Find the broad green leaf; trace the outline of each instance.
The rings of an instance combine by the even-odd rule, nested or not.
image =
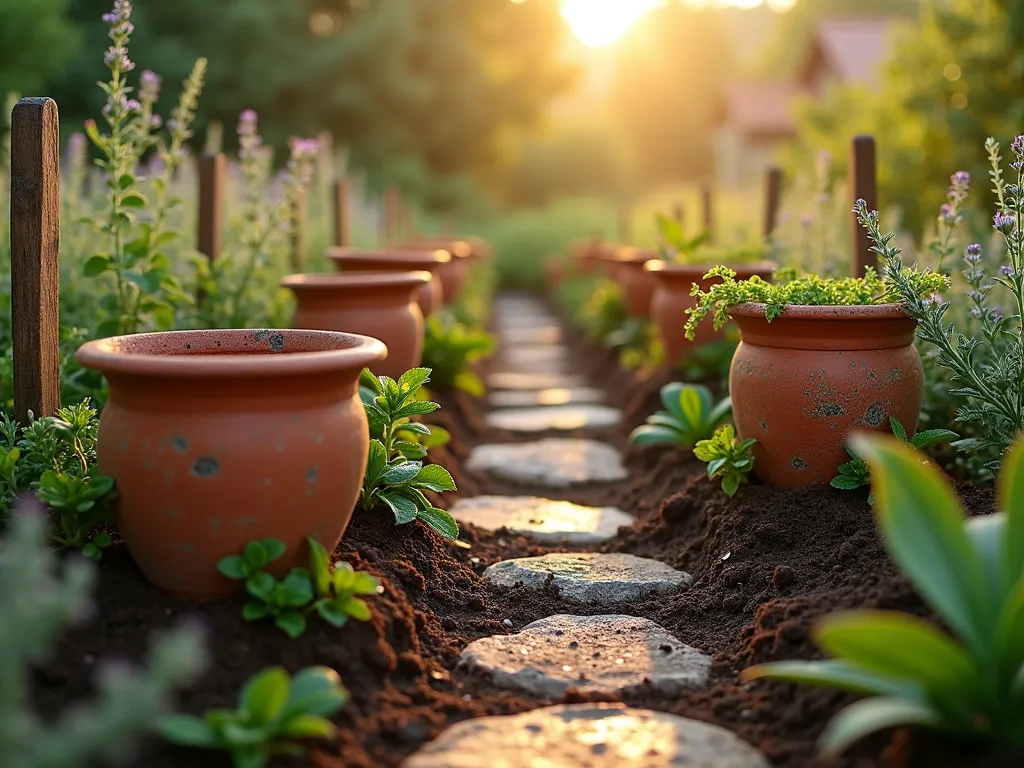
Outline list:
[[[707,401],[711,399],[710,393],[706,389],[698,386],[685,386],[680,395],[680,407],[684,423],[693,432],[699,430],[704,421],[709,409],[705,410],[704,394],[706,393]]]
[[[901,423],[893,416],[889,416],[889,420],[891,429],[895,437],[904,442],[908,442],[908,437],[905,429]]]
[[[670,444],[672,445],[681,444],[681,433],[675,430],[666,427],[649,425],[642,425],[633,431],[630,436],[630,440],[635,444],[640,446],[649,445]]]
[[[260,568],[266,565],[269,561],[269,554],[261,541],[251,541],[244,547],[244,558],[247,564],[252,568]]]
[[[998,481],[1000,507],[1007,516],[1006,546],[1004,555],[1006,572],[1014,585],[1024,577],[1024,441],[1019,440],[1009,451],[1004,459]]]
[[[387,456],[387,450],[383,444],[377,440],[370,440],[365,478],[365,484],[370,487],[375,487],[378,483],[382,474],[387,468],[388,457]]]
[[[252,744],[240,747],[236,747],[231,750],[233,766],[235,768],[265,768],[269,762],[269,750],[267,746],[263,741],[263,734],[260,733],[261,739],[259,744]]]
[[[348,615],[352,618],[359,621],[369,621],[372,616],[370,608],[366,602],[360,598],[353,597],[348,599],[345,605],[345,609]]]
[[[681,405],[681,396],[686,385],[677,382],[673,382],[663,386],[660,390],[660,398],[667,411],[677,419],[681,420],[685,418]]]
[[[459,535],[459,527],[457,522],[451,514],[443,510],[432,507],[418,511],[418,518],[443,536],[450,539],[457,539]]]
[[[723,491],[730,497],[734,496],[738,490],[741,484],[740,477],[737,473],[731,472],[723,476],[722,485]]]
[[[99,254],[93,256],[86,261],[83,267],[83,275],[87,277],[95,277],[112,268],[113,262],[111,256],[104,254]]]
[[[285,720],[278,730],[278,734],[283,737],[302,739],[309,738],[329,738],[336,732],[336,727],[327,719],[313,715],[300,714]]]
[[[454,377],[454,385],[456,389],[477,397],[483,396],[486,390],[483,382],[477,375],[470,371],[461,371]]]
[[[983,566],[983,571],[994,606],[1002,606],[1008,598],[1013,586],[1005,569],[1006,563],[1005,555],[1007,518],[1003,512],[988,515],[971,517],[965,521],[965,531]]]
[[[451,442],[451,435],[447,429],[434,425],[430,425],[430,434],[423,439],[422,443],[425,447],[430,448],[440,447],[446,445]]]
[[[117,185],[118,189],[123,190],[127,189],[135,183],[135,179],[134,175],[126,173],[119,177]]]
[[[711,459],[707,466],[707,473],[709,478],[714,477],[717,472],[723,468],[728,460],[726,457],[718,457],[720,458]]]
[[[951,442],[959,438],[958,434],[949,430],[943,429],[936,429],[920,432],[914,435],[910,442],[917,448],[921,449],[928,448],[946,442]]]
[[[405,431],[420,435],[431,435],[431,428],[423,424],[416,422],[411,422],[403,425],[399,431]]]
[[[1020,580],[1005,604],[1000,619],[996,642],[996,659],[1000,666],[1001,675],[1006,679],[1012,679],[1024,671],[1024,580]]]
[[[160,721],[158,731],[161,737],[175,744],[192,747],[212,749],[222,746],[221,742],[217,734],[203,719],[192,716],[180,714],[171,714],[163,717]]]
[[[360,374],[360,386],[365,387],[373,391],[377,395],[383,394],[383,388],[377,377],[368,369],[363,369]]]
[[[394,514],[396,526],[409,523],[416,519],[418,508],[416,504],[405,496],[394,492],[386,491],[381,494],[382,500],[390,507]]]
[[[403,394],[414,394],[423,384],[427,383],[432,372],[430,368],[415,368],[405,372],[399,379],[398,386]]]
[[[384,395],[392,409],[395,410],[403,402],[403,395],[400,390],[398,384],[392,379],[382,375],[381,382],[383,387]]]
[[[272,667],[249,679],[241,691],[239,702],[239,708],[249,713],[254,723],[262,725],[267,723],[281,712],[289,696],[289,675],[283,667]]]
[[[336,671],[328,667],[317,666],[306,668],[297,673],[292,680],[288,701],[283,712],[289,717],[298,714],[305,714],[325,716],[340,710],[348,700],[348,695]]]
[[[708,422],[711,426],[715,426],[730,414],[732,410],[732,403],[730,397],[726,397],[712,408],[708,416]]]
[[[330,593],[331,583],[330,558],[325,548],[315,539],[311,536],[307,536],[307,542],[310,548],[310,571],[313,578],[316,595],[324,596]]]
[[[142,208],[146,206],[147,202],[144,196],[138,193],[131,193],[122,198],[120,202],[122,207],[138,208]]]
[[[275,618],[275,625],[284,632],[292,639],[296,639],[304,633],[307,623],[303,614],[294,611],[290,611],[279,615]]]
[[[422,400],[412,401],[403,404],[393,415],[394,419],[404,418],[408,418],[412,416],[429,414],[435,411],[440,407],[438,403]]]
[[[243,609],[243,618],[247,621],[256,621],[268,617],[271,613],[270,607],[264,603],[253,601],[246,603]]]
[[[841,474],[830,480],[830,485],[834,488],[842,490],[853,490],[870,484],[857,477],[845,474]]]
[[[390,466],[380,477],[380,482],[390,485],[401,485],[409,482],[413,480],[421,470],[421,464],[418,462],[407,461],[403,463]]]
[[[271,562],[280,558],[286,550],[286,545],[278,539],[269,538],[261,541],[267,557],[267,562]]]
[[[770,679],[802,684],[816,685],[842,691],[867,695],[882,695],[899,697],[914,701],[924,701],[924,694],[917,684],[876,674],[841,659],[832,659],[821,661],[788,661],[768,663],[747,668],[741,674],[743,680]]]
[[[411,441],[403,440],[396,440],[393,444],[393,448],[400,453],[407,459],[411,461],[419,461],[426,457],[428,451],[425,446]]]
[[[230,556],[222,559],[218,564],[217,568],[220,573],[225,576],[232,579],[244,579],[249,575],[249,571],[247,567],[246,562],[241,556]]]
[[[412,483],[415,487],[428,489],[437,492],[456,491],[457,487],[450,473],[445,468],[438,465],[429,464],[423,466],[413,480]]]
[[[922,462],[919,454],[893,438],[860,434],[851,440],[854,449],[869,462],[876,501],[874,507],[886,548],[893,559],[925,599],[978,654],[990,653],[997,611],[986,588],[982,562],[967,538],[958,501],[947,477],[930,464]]]
[[[334,627],[341,628],[345,626],[348,622],[348,615],[338,609],[336,601],[325,599],[318,602],[315,607],[318,614],[326,621]]]
[[[277,583],[274,577],[264,571],[259,571],[246,580],[246,588],[249,594],[265,601],[269,599]]]
[[[941,722],[941,716],[926,704],[897,698],[879,697],[856,702],[843,710],[828,724],[819,741],[825,757],[835,757],[855,742],[868,735],[887,728],[914,725],[938,728]]]
[[[926,691],[943,699],[960,697],[967,701],[976,701],[983,686],[978,669],[967,652],[948,637],[922,620],[907,614],[879,611],[846,611],[826,616],[817,623],[813,633],[817,644],[830,655],[844,659],[878,674],[915,682]]]

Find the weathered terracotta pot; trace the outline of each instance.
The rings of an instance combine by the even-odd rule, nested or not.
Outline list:
[[[722,332],[714,330],[710,321],[697,325],[695,340],[690,341],[685,338],[685,325],[689,317],[686,311],[696,305],[697,299],[691,295],[692,285],[697,282],[704,291],[719,282],[719,278],[704,279],[705,275],[712,265],[697,265],[679,264],[658,260],[650,260],[645,263],[644,269],[655,277],[656,283],[650,306],[650,317],[657,327],[670,361],[677,364],[686,354],[700,346],[721,338]],[[731,266],[737,272],[736,280],[744,280],[756,275],[768,281],[776,266],[770,262],[760,262],[752,264]]]
[[[741,438],[756,438],[754,471],[768,484],[782,489],[829,482],[836,474],[839,465],[849,460],[843,444],[850,432],[866,429],[890,432],[889,417],[894,415],[911,435],[916,428],[923,396],[922,362],[913,342],[917,323],[896,304],[842,307],[791,306],[769,324],[764,315],[764,304],[740,304],[728,310],[739,326],[741,339],[730,368],[730,389],[737,432]]]
[[[335,247],[328,250],[328,256],[340,271],[347,274],[354,272],[388,273],[416,271],[427,271],[431,273],[431,280],[425,285],[419,287],[416,292],[416,299],[425,318],[442,306],[444,298],[443,288],[440,273],[443,267],[451,261],[451,254],[444,249],[417,251],[377,251]]]
[[[604,246],[598,241],[593,239],[576,243],[573,247],[573,255],[577,271],[581,274],[591,274],[598,269],[600,257],[606,252]]]
[[[109,384],[109,399],[100,418],[98,447],[99,471],[115,479],[119,497],[116,503],[117,527],[142,572],[156,586],[202,600],[236,591],[240,585],[219,574],[216,564],[226,556],[240,554],[249,541],[273,537],[287,544],[286,554],[270,568],[278,576],[309,561],[305,537],[312,534],[329,552],[337,545],[352,515],[361,486],[368,449],[366,416],[356,391],[360,370],[385,358],[385,346],[376,339],[351,334],[293,330],[207,330],[141,334],[88,342],[77,351],[80,364],[103,372]]]
[[[450,303],[456,299],[461,291],[468,277],[471,266],[470,259],[473,252],[472,245],[468,242],[446,238],[434,238],[403,244],[396,248],[403,250],[433,250],[442,249],[448,251],[451,256],[450,261],[440,267],[438,274],[442,282],[444,299],[445,303]]]
[[[623,290],[627,313],[631,316],[647,318],[650,314],[651,302],[658,281],[653,272],[644,269],[648,261],[659,259],[658,254],[653,250],[626,248],[618,251],[616,255],[617,265],[616,278]]]
[[[340,275],[303,274],[286,276],[281,281],[281,285],[291,290],[297,298],[297,307],[291,323],[293,328],[305,328],[361,334],[380,339],[388,348],[387,358],[371,368],[374,373],[396,379],[408,370],[420,366],[424,341],[424,320],[415,297],[417,289],[430,282],[430,272],[416,272]]]

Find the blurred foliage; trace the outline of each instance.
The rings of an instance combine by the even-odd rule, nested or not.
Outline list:
[[[15,91],[28,95],[41,95],[50,78],[60,73],[78,42],[78,33],[65,15],[70,0],[0,0],[0,94]]]

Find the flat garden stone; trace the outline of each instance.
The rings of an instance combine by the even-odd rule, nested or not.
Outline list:
[[[516,367],[542,363],[563,362],[568,362],[569,349],[562,344],[539,344],[537,345],[530,345],[503,347],[502,355],[506,363]]]
[[[574,387],[570,388],[552,388],[536,390],[492,390],[488,395],[488,401],[492,406],[504,408],[525,408],[541,406],[593,404],[599,403],[605,398],[602,390],[590,387]]]
[[[559,614],[529,624],[516,634],[491,636],[471,642],[460,654],[459,669],[488,677],[494,686],[504,690],[516,690],[550,698],[559,698],[571,689],[588,692],[628,695],[642,691],[672,696],[703,687],[707,682],[710,660],[708,655],[679,641],[659,625],[648,619],[622,615],[578,616]]]
[[[406,768],[588,768],[759,768],[771,768],[762,754],[729,731],[718,726],[665,713],[631,708],[618,703],[588,703],[541,708],[515,715],[481,717],[456,724],[419,750],[405,763]]]
[[[616,507],[588,507],[561,500],[554,500],[530,496],[514,497],[485,495],[460,500],[449,511],[458,521],[489,530],[507,529],[515,533],[531,536],[542,541],[572,544],[596,544],[615,537],[620,527],[632,525],[635,519]]]
[[[570,388],[583,386],[587,383],[583,377],[558,373],[532,373],[517,371],[491,372],[487,378],[490,388],[502,390],[540,390],[558,388]]]
[[[543,344],[556,344],[562,340],[562,330],[558,324],[553,321],[550,325],[546,325],[523,328],[510,327],[503,330],[501,334],[501,342],[503,347],[524,346]]]
[[[595,440],[559,438],[548,438],[534,442],[478,445],[474,448],[466,465],[470,472],[486,472],[514,482],[538,484],[549,487],[560,488],[597,482],[613,482],[627,479],[628,473],[622,464],[620,451],[609,445]]]
[[[538,432],[548,430],[572,430],[584,428],[597,428],[613,426],[622,419],[621,410],[602,405],[586,404],[569,404],[567,405],[543,406],[528,408],[515,408],[494,410],[486,415],[486,424],[491,427],[516,432]]]
[[[540,589],[550,580],[566,601],[607,605],[639,600],[656,591],[665,592],[691,587],[693,580],[691,576],[657,560],[618,553],[603,554],[593,553],[554,553],[541,556],[508,560],[489,566],[482,575],[488,583],[511,588],[520,583],[529,588]]]

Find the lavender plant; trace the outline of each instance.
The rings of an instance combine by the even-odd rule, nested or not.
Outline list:
[[[973,323],[957,327],[946,319],[952,303],[939,295],[923,296],[914,292],[902,259],[902,250],[893,244],[893,233],[882,234],[877,211],[869,211],[863,199],[853,209],[873,242],[873,249],[883,261],[886,277],[908,313],[919,321],[918,337],[935,349],[935,362],[948,371],[955,387],[950,391],[962,401],[955,418],[970,425],[975,436],[957,444],[963,450],[990,450],[1001,456],[1024,426],[1024,333],[1021,326],[1024,307],[1024,136],[1018,136],[1011,145],[1015,182],[1005,181],[999,143],[991,138],[985,143],[991,166],[990,174],[997,205],[992,225],[1004,243],[1007,262],[989,276],[983,265],[983,247],[973,243],[964,250],[962,275],[969,289],[967,293]],[[953,227],[959,215],[956,207],[966,196],[966,174],[957,175],[962,187],[943,214]],[[993,300],[999,295],[1011,301],[1014,311],[1006,313]],[[986,463],[988,470],[999,467],[999,457]]]

